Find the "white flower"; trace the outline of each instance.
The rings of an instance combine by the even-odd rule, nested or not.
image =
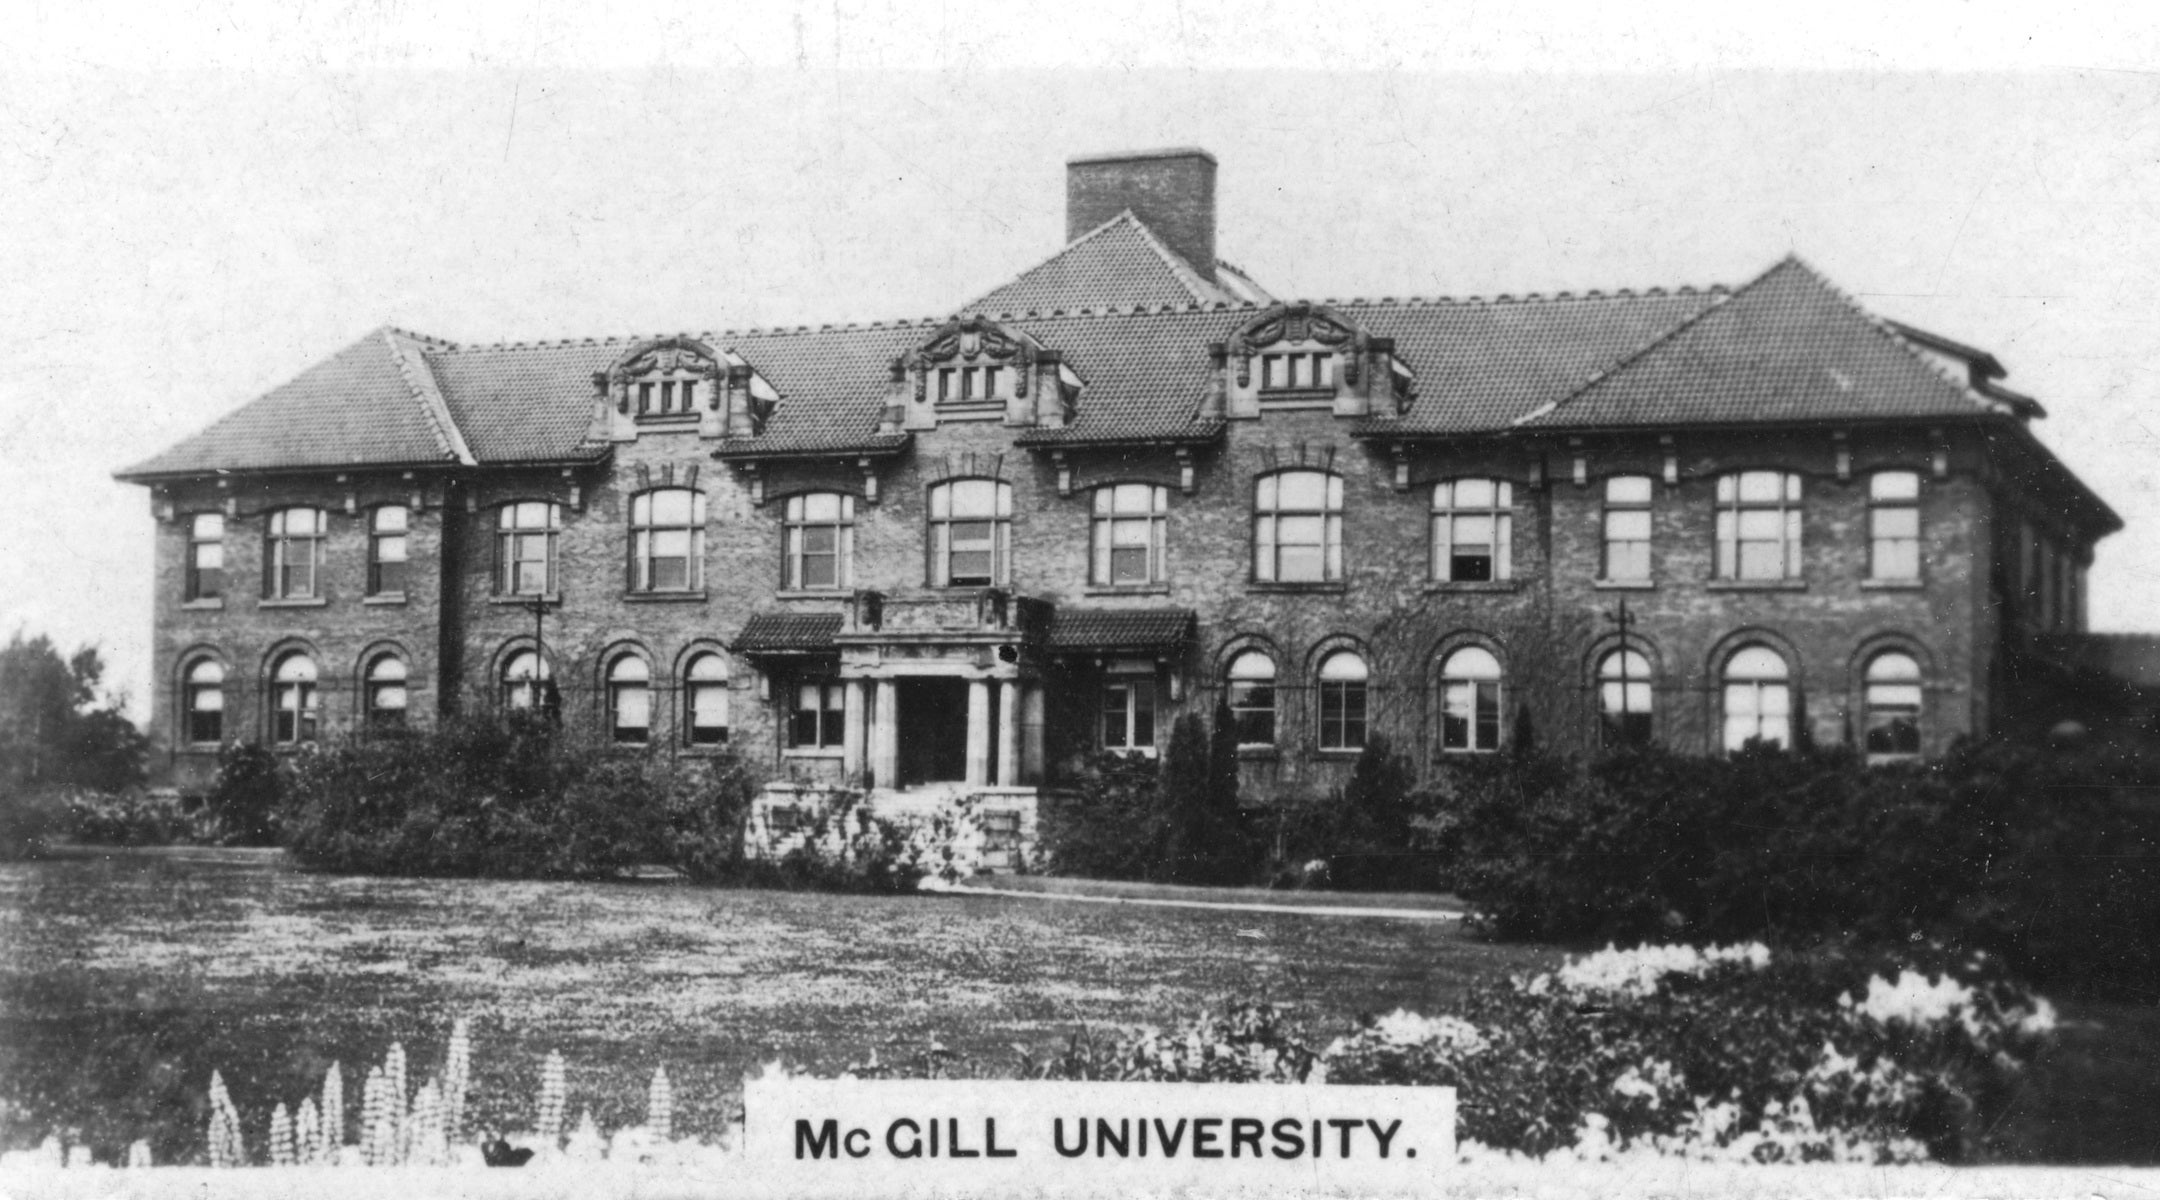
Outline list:
[[[1605,950],[1579,958],[1569,958],[1557,972],[1558,984],[1571,991],[1643,997],[1653,994],[1667,975],[1701,976],[1718,967],[1731,964],[1758,970],[1767,965],[1771,955],[1765,944],[1755,943],[1699,948],[1687,945],[1646,945],[1623,951],[1609,945]]]

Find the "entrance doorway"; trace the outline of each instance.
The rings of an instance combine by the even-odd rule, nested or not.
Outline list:
[[[967,682],[957,679],[926,678],[897,680],[899,785],[905,787],[931,782],[964,781],[966,777],[967,725]]]

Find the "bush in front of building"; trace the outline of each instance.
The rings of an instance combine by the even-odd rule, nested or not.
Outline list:
[[[282,820],[286,844],[296,859],[309,866],[357,873],[583,879],[606,878],[647,863],[672,866],[699,880],[725,881],[742,870],[741,824],[755,783],[732,757],[679,758],[620,750],[562,729],[544,718],[514,713],[456,719],[436,729],[380,731],[306,747],[285,766]]]
[[[231,845],[267,846],[278,843],[285,781],[281,762],[275,753],[258,744],[228,743],[220,748],[218,772],[204,802],[209,817],[203,830],[204,840]]]
[[[1104,751],[1086,762],[1075,787],[1043,793],[1038,808],[1038,844],[1050,872],[1067,876],[1120,880],[1153,879],[1159,866],[1158,768],[1152,759]]]
[[[1788,943],[1848,938],[1887,946],[1922,935],[1997,954],[2026,978],[2136,990],[2160,985],[2160,949],[2144,931],[2160,926],[2160,812],[2122,793],[2151,774],[2144,759],[2099,748],[2077,753],[2001,743],[1962,747],[1937,764],[1866,770],[1851,755],[1750,752],[1723,759],[1688,758],[1652,750],[1588,762],[1516,756],[1450,768],[1438,781],[1435,811],[1416,820],[1416,842],[1442,855],[1480,923],[1502,937],[1553,940],[1596,937],[1633,941],[1682,935],[1694,940],[1762,937]]]

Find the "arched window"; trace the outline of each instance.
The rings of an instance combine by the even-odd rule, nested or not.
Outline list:
[[[729,678],[726,660],[717,653],[702,653],[693,658],[684,673],[684,742],[693,746],[724,744],[729,738]]]
[[[1006,482],[987,479],[965,479],[934,485],[929,494],[930,546],[930,582],[932,586],[1001,586],[1007,581],[1011,514],[1011,488]]]
[[[1308,583],[1339,581],[1342,577],[1342,530],[1343,484],[1340,476],[1320,471],[1290,470],[1262,476],[1256,481],[1254,507],[1254,579],[1263,582]]]
[[[1800,475],[1775,471],[1748,471],[1719,477],[1716,492],[1716,577],[1720,579],[1757,581],[1801,578],[1802,485]]]
[[[1632,649],[1618,649],[1606,654],[1600,661],[1597,671],[1601,740],[1604,747],[1645,746],[1651,742],[1653,727],[1653,691],[1650,665],[1646,656]]]
[[[1118,484],[1096,488],[1093,499],[1091,583],[1113,587],[1161,583],[1167,578],[1164,568],[1167,488],[1144,484]]]
[[[1226,700],[1236,727],[1238,743],[1242,746],[1274,746],[1277,705],[1275,684],[1276,670],[1274,660],[1259,650],[1246,650],[1233,660],[1226,673]]]
[[[1319,747],[1324,750],[1355,750],[1364,748],[1367,737],[1367,710],[1368,667],[1364,659],[1354,652],[1339,651],[1329,655],[1322,663],[1318,675],[1319,707]]]
[[[217,600],[222,597],[223,577],[224,520],[222,513],[198,513],[189,518],[189,538],[184,600]]]
[[[409,510],[403,505],[383,505],[370,513],[367,592],[371,596],[397,596],[405,593],[408,543]]]
[[[1737,651],[1725,664],[1722,689],[1723,747],[1727,752],[1740,750],[1751,742],[1758,741],[1781,748],[1789,748],[1792,742],[1792,706],[1787,663],[1780,654],[1766,646],[1752,645]]]
[[[498,592],[508,595],[544,595],[552,592],[556,543],[560,522],[560,506],[549,502],[530,501],[503,505],[498,512]]]
[[[1500,746],[1502,669],[1496,657],[1484,648],[1472,646],[1453,651],[1444,661],[1441,669],[1442,697],[1441,750],[1453,753],[1480,753],[1496,751]]]
[[[266,594],[269,599],[306,599],[318,596],[318,572],[322,559],[322,542],[326,527],[326,516],[321,510],[303,507],[285,509],[272,513],[267,527]]]
[[[366,669],[364,680],[364,714],[367,725],[382,727],[403,725],[406,721],[408,704],[407,667],[404,661],[395,653],[384,653],[371,660]]]
[[[204,658],[192,664],[185,673],[182,692],[183,733],[187,742],[197,744],[213,744],[223,740],[222,716],[224,709],[224,666],[214,659]]]
[[[673,488],[648,491],[633,498],[631,508],[632,544],[632,588],[640,592],[670,592],[695,591],[702,586],[703,535],[706,517],[705,495],[690,489]]]
[[[854,497],[835,493],[811,493],[788,498],[785,510],[785,586],[792,589],[846,588],[852,584]]]
[[[1511,578],[1512,488],[1508,482],[1485,479],[1459,479],[1436,484],[1432,504],[1432,577],[1439,581],[1482,582]]]
[[[1877,580],[1916,580],[1920,578],[1920,545],[1919,474],[1911,471],[1881,471],[1869,476],[1870,577]]]
[[[553,688],[550,668],[544,658],[532,650],[521,650],[509,656],[503,666],[500,679],[500,696],[503,707],[531,711],[551,709]]]
[[[624,744],[644,744],[649,741],[651,724],[650,671],[644,659],[635,654],[626,653],[615,659],[609,669],[607,681],[607,707],[610,735],[613,741]]]
[[[272,740],[275,744],[288,745],[315,739],[318,733],[317,668],[311,657],[302,652],[292,652],[278,660],[272,674]]]
[[[1610,477],[1605,484],[1603,523],[1603,558],[1601,579],[1611,581],[1648,581],[1651,577],[1651,543],[1653,483],[1649,476],[1627,475]]]
[[[1909,654],[1894,651],[1877,654],[1868,663],[1864,675],[1864,742],[1867,761],[1872,764],[1919,759],[1921,747],[1919,723],[1924,694],[1919,663]]]

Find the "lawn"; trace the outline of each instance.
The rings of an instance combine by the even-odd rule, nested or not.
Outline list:
[[[1441,1008],[1477,976],[1536,968],[1556,960],[1556,951],[1483,944],[1452,923],[1088,904],[981,896],[861,897],[713,890],[663,883],[601,885],[361,878],[310,874],[249,861],[207,862],[136,856],[0,865],[0,1146],[21,1147],[56,1129],[75,1129],[105,1160],[135,1137],[149,1137],[160,1162],[200,1154],[209,1071],[221,1070],[257,1145],[273,1103],[297,1104],[333,1060],[343,1064],[348,1097],[357,1097],[364,1068],[401,1040],[419,1078],[438,1069],[453,1016],[473,1022],[476,1118],[504,1128],[529,1128],[543,1056],[560,1049],[568,1063],[571,1113],[588,1106],[604,1128],[641,1120],[646,1080],[663,1063],[676,1085],[678,1129],[711,1137],[723,1122],[745,1071],[774,1059],[823,1071],[941,1040],[981,1073],[1008,1073],[1016,1044],[1048,1050],[1080,1027],[1168,1022],[1235,997],[1263,998],[1297,1010],[1321,1038],[1348,1027],[1357,1012]]]

